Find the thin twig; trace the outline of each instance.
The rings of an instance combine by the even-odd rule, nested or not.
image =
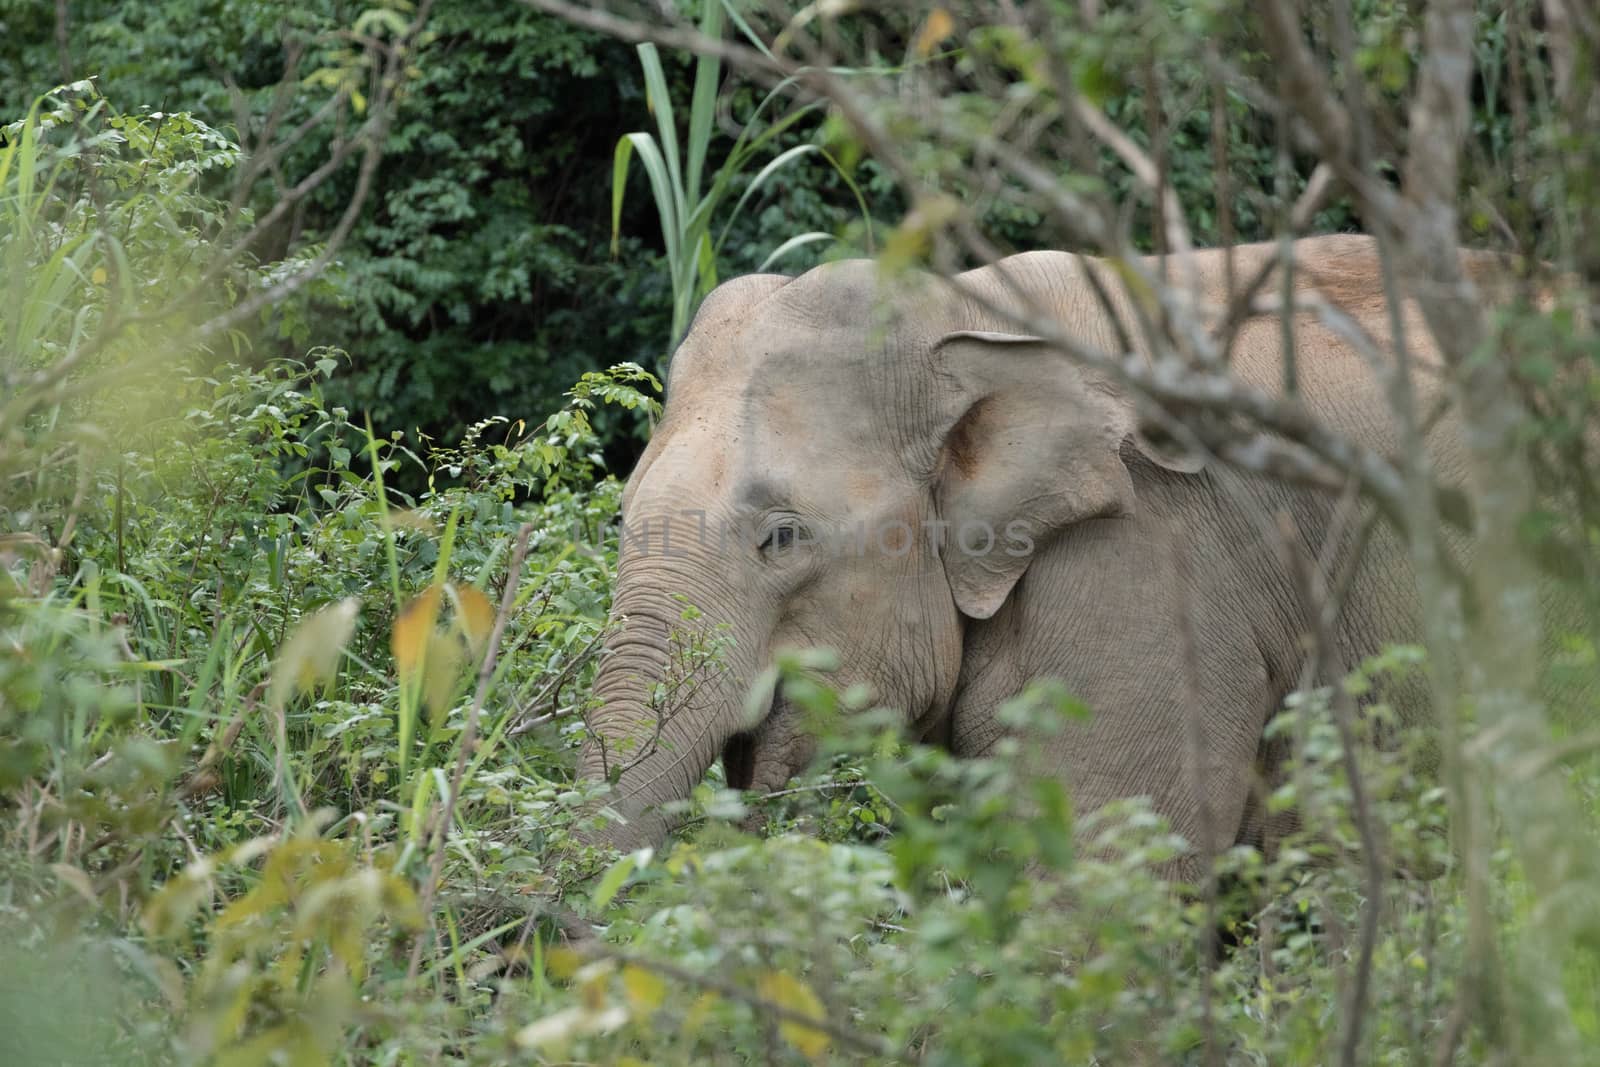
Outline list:
[[[69,11],[68,0],[55,0],[54,8],[55,14],[55,38],[61,83],[68,83],[72,81],[72,56],[70,47],[69,24]]]
[[[1237,283],[1234,252],[1235,236],[1229,152],[1229,126],[1227,112],[1228,91],[1220,74],[1213,68],[1210,72],[1210,91],[1212,158],[1218,241],[1225,250],[1225,286],[1230,307],[1235,297]],[[1206,53],[1208,58],[1214,62],[1220,58],[1216,42],[1208,42]]]
[[[1356,966],[1345,1005],[1344,1031],[1340,1057],[1341,1067],[1353,1067],[1358,1061],[1384,891],[1385,875],[1376,826],[1359,760],[1354,725],[1357,715],[1353,699],[1342,683],[1344,673],[1338,661],[1336,640],[1325,608],[1327,593],[1324,580],[1303,548],[1300,535],[1287,513],[1279,515],[1283,547],[1306,607],[1305,616],[1310,625],[1311,652],[1324,685],[1329,688],[1332,717],[1340,739],[1341,755],[1362,850],[1367,901],[1361,915]]]
[[[602,640],[609,631],[602,625],[585,645],[526,705],[528,709],[535,709],[543,705],[547,699],[554,699],[565,684],[588,662],[599,652]],[[537,716],[524,715],[506,731],[507,738],[518,737],[575,709],[579,706],[575,705],[568,708]]]
[[[904,1058],[903,1051],[884,1038],[864,1033],[827,1018],[797,1011],[763,997],[747,986],[661,960],[616,950],[603,942],[591,941],[573,947],[580,955],[593,959],[609,959],[626,966],[636,966],[685,984],[699,987],[751,1006],[774,1021],[811,1028],[825,1034],[844,1045],[877,1058],[877,1062],[901,1062]]]
[[[1241,326],[1248,318],[1257,294],[1278,267],[1278,257],[1284,253],[1281,243],[1274,248],[1271,256],[1264,260],[1244,286],[1236,288],[1230,283],[1229,305],[1222,322],[1214,331],[1225,363]],[[1314,170],[1306,186],[1290,212],[1287,229],[1293,233],[1300,233],[1307,229],[1317,210],[1321,208],[1333,184],[1333,171],[1325,164],[1319,164]],[[1227,253],[1232,261],[1232,249]]]
[[[1200,695],[1202,690],[1198,644],[1192,612],[1192,579],[1187,551],[1175,533],[1168,535],[1177,601],[1176,610],[1183,671],[1186,737],[1186,768],[1195,803],[1203,871],[1203,899],[1206,913],[1199,932],[1201,1029],[1204,1043],[1203,1062],[1210,1067],[1221,1063],[1221,1049],[1218,1043],[1212,1001],[1214,977],[1218,957],[1217,918],[1218,894],[1216,856],[1220,844],[1208,786],[1207,745]]]
[[[448,792],[434,826],[435,842],[427,878],[419,897],[421,913],[427,918],[427,931],[418,935],[414,943],[408,970],[408,979],[414,979],[418,972],[424,946],[433,937],[432,905],[440,880],[450,828],[470,757],[476,746],[481,713],[491,685],[504,632],[515,606],[516,594],[534,525],[525,522],[519,530],[496,620],[478,674],[476,690],[458,746],[457,756]]]

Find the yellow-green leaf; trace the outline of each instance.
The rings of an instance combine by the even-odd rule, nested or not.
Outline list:
[[[665,866],[669,873],[676,877],[682,875],[685,871],[697,872],[703,867],[703,860],[698,846],[692,842],[675,845],[665,862]]]
[[[436,525],[426,513],[418,510],[393,510],[384,515],[384,524],[391,529],[407,529],[431,536],[436,533]]]
[[[666,984],[660,976],[646,968],[635,965],[625,965],[622,971],[621,978],[627,1000],[636,1013],[651,1013],[663,1003],[666,993]]]
[[[770,971],[762,975],[758,982],[758,992],[766,1000],[794,1014],[820,1021],[826,1017],[820,1000],[804,981],[784,972]],[[830,1040],[824,1031],[797,1021],[788,1020],[779,1023],[779,1035],[789,1044],[808,1058],[817,1059],[827,1050]]]
[[[418,899],[410,883],[404,879],[391,873],[385,873],[380,886],[382,907],[391,921],[409,929],[416,929],[422,926],[423,920]]]
[[[55,863],[50,865],[50,870],[63,882],[91,905],[98,906],[98,899],[89,876],[81,868],[65,863]]]
[[[955,32],[955,23],[953,18],[944,7],[936,7],[930,13],[915,37],[913,44],[913,52],[920,58],[926,58],[945,40]]]
[[[211,899],[214,865],[209,859],[201,859],[192,863],[181,873],[167,882],[146,904],[142,916],[142,924],[147,933],[156,938],[169,936],[177,932],[203,902]]]
[[[897,228],[891,232],[885,242],[880,262],[886,273],[893,274],[914,267],[927,258],[933,247],[934,235],[960,215],[961,205],[952,196],[939,195],[919,200]]]
[[[720,994],[713,991],[707,991],[696,998],[684,1017],[682,1027],[684,1034],[692,1037],[704,1026],[710,1014],[720,1002]]]
[[[482,591],[470,586],[456,585],[451,587],[456,600],[458,624],[466,637],[474,653],[481,653],[493,630],[496,619],[496,611],[490,600]]]
[[[423,699],[429,710],[431,722],[437,723],[449,709],[458,693],[465,663],[464,651],[459,640],[452,634],[435,630],[428,638],[422,690]]]
[[[306,616],[284,643],[274,670],[269,695],[269,706],[280,707],[295,690],[303,692],[331,681],[336,676],[339,658],[354,632],[360,601],[352,596]]]
[[[409,678],[422,667],[438,614],[440,601],[440,587],[433,584],[410,601],[396,619],[391,639],[391,646],[401,680]]]
[[[582,956],[571,948],[560,946],[549,950],[545,956],[546,967],[550,974],[561,980],[570,980],[582,964]]]

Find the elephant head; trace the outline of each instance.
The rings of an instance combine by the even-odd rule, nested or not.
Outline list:
[[[988,619],[1013,595],[1039,547],[1071,523],[1128,513],[1136,505],[1125,445],[1134,436],[1132,407],[1113,386],[1033,338],[1006,332],[1003,320],[924,278],[891,282],[869,261],[825,265],[797,278],[749,276],[726,283],[709,296],[671,364],[664,416],[626,487],[622,503],[623,540],[612,610],[618,625],[595,685],[601,702],[580,760],[583,775],[615,781],[611,806],[626,818],[606,833],[621,848],[653,843],[667,832],[658,805],[685,797],[720,754],[734,787],[775,788],[806,765],[815,747],[781,701],[760,700],[754,722],[746,710],[748,686],[783,647],[830,647],[840,654],[839,682],[867,684],[880,705],[902,709],[912,730],[936,730],[955,695],[969,620]],[[1015,300],[1017,284],[1090,343],[1109,342],[1115,333],[1093,299],[1070,291],[1071,256],[1049,253],[1012,258],[1002,279],[993,267],[963,275],[961,283],[998,300]],[[702,656],[706,642],[719,645],[720,657]]]

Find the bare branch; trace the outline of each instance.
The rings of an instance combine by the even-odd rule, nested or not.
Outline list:
[[[1166,228],[1165,235],[1170,251],[1181,257],[1183,263],[1193,248],[1193,242],[1188,230],[1181,204],[1170,184],[1164,181],[1160,168],[1129,136],[1107,118],[1100,110],[1079,95],[1072,100],[1073,112],[1090,131],[1115,152],[1145,189],[1158,198],[1161,217]],[[1183,280],[1192,291],[1199,287],[1192,275],[1192,263],[1186,268],[1191,276]]]
[[[1571,96],[1576,65],[1573,53],[1573,39],[1574,29],[1565,0],[1543,0],[1542,6],[1545,18],[1545,39],[1555,77],[1555,91],[1558,99],[1565,101]]]
[[[576,655],[572,656],[559,672],[542,687],[539,693],[528,702],[527,709],[535,709],[541,706],[548,700],[552,702],[559,696],[562,687],[572,680],[580,669],[600,652],[602,642],[609,632],[607,627],[599,627],[594,635]],[[576,705],[558,710],[553,707],[551,711],[543,715],[523,715],[505,732],[508,738],[519,737],[576,709]]]
[[[72,60],[69,31],[69,11],[68,0],[55,0],[54,8],[55,22],[55,38],[60,79],[62,83],[70,83],[72,79]]]
[[[1229,282],[1230,304],[1222,322],[1214,333],[1225,363],[1239,329],[1248,316],[1255,296],[1279,266],[1277,258],[1284,253],[1281,242],[1270,258],[1262,263],[1242,288],[1235,288],[1231,277]],[[1333,172],[1326,163],[1319,163],[1290,213],[1288,227],[1291,232],[1298,233],[1308,228],[1312,218],[1321,207],[1333,183]],[[1232,270],[1230,253],[1230,275]]]
[[[404,35],[386,47],[384,65],[373,74],[376,81],[368,121],[357,136],[337,143],[328,160],[277,201],[271,210],[204,275],[196,291],[214,282],[259,235],[265,232],[342,166],[358,148],[364,148],[354,191],[319,254],[307,266],[200,325],[195,332],[196,341],[204,343],[259,314],[265,308],[284,300],[322,273],[334,261],[365,206],[394,116],[395,99],[416,41],[425,26],[435,0],[422,0]],[[292,136],[297,141],[310,127],[303,123]],[[341,90],[335,101],[346,95]]]
[[[731,41],[709,38],[694,28],[645,22],[620,16],[601,6],[570,3],[565,0],[518,0],[524,5],[571,23],[633,44],[652,43],[700,55],[709,55],[738,66],[744,72],[776,81],[795,73],[793,68],[754,49]]]
[[[1471,121],[1470,91],[1473,66],[1473,6],[1469,0],[1439,0],[1428,7],[1424,32],[1426,49],[1410,114],[1410,151],[1404,166],[1404,191],[1409,209],[1402,227],[1398,216],[1384,219],[1395,231],[1404,233],[1409,260],[1421,270],[1413,291],[1444,354],[1454,363],[1465,359],[1482,341],[1484,326],[1475,288],[1462,269],[1459,254],[1457,202],[1461,145]]]

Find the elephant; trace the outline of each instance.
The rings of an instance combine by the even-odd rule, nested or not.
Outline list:
[[[880,706],[897,708],[910,735],[967,757],[991,753],[1008,731],[996,710],[1034,678],[1059,678],[1093,713],[1042,744],[1047,771],[1060,775],[1079,811],[1142,795],[1199,851],[1260,842],[1267,821],[1254,782],[1284,756],[1263,740],[1266,724],[1300,682],[1309,620],[1274,517],[1289,514],[1305,549],[1334,574],[1350,562],[1352,578],[1332,632],[1345,665],[1415,633],[1418,612],[1405,544],[1381,525],[1355,560],[1358,521],[1339,492],[1257,474],[1152,438],[1127,390],[1110,376],[1017,329],[1016,315],[1043,312],[1083,346],[1112,353],[1123,335],[1087,272],[1110,264],[1065,252],[1027,252],[958,276],[962,291],[887,275],[870,259],[830,262],[794,278],[763,273],[731,279],[709,293],[670,364],[663,415],[622,492],[622,540],[612,605],[616,628],[594,682],[598,702],[578,762],[583,778],[610,781],[613,820],[598,836],[623,850],[661,842],[672,826],[661,805],[685,798],[720,755],[731,787],[771,791],[805,768],[817,745],[780,695],[748,712],[747,690],[783,648],[828,647],[838,652],[838,684],[865,683]],[[1326,426],[1378,454],[1395,455],[1401,443],[1380,378],[1355,344],[1317,315],[1299,312],[1295,321],[1296,396]],[[1390,328],[1374,241],[1356,234],[1298,239],[1293,250],[1298,288],[1324,295],[1386,346]],[[1275,396],[1285,388],[1282,321],[1260,313],[1241,323],[1229,365],[1235,379]],[[691,685],[665,684],[685,663],[686,599],[721,654]],[[1187,257],[1207,307],[1227,304],[1226,252],[1204,249]],[[1441,380],[1417,309],[1403,309],[1423,400]],[[1437,474],[1460,476],[1459,431],[1447,416],[1427,432]],[[1267,264],[1272,244],[1233,248],[1237,279]],[[1427,716],[1418,699],[1402,715]]]

